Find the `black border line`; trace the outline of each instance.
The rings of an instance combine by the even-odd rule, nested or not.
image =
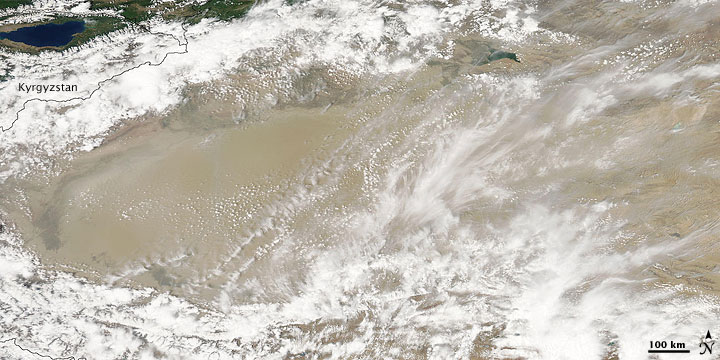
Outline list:
[[[23,347],[17,343],[17,338],[9,338],[11,339],[1,340],[0,339],[0,343],[5,343],[10,342],[18,348],[24,351],[35,355],[44,358],[46,358],[54,360],[86,360],[86,358],[84,357],[77,358],[73,356],[56,358],[48,355],[41,354],[32,350]]]
[[[78,100],[83,101],[89,100],[97,91],[101,89],[104,84],[131,71],[139,68],[143,66],[161,66],[170,55],[178,54],[179,55],[188,53],[188,47],[187,30],[184,24],[180,24],[183,31],[182,36],[182,40],[172,34],[157,32],[153,32],[143,26],[140,27],[143,28],[149,33],[153,35],[163,35],[173,37],[183,49],[182,51],[173,51],[166,53],[161,61],[157,63],[152,63],[152,61],[146,61],[112,76],[99,82],[97,86],[89,95],[76,97],[63,100],[58,100],[35,98],[29,99],[24,102],[22,108],[15,113],[15,118],[8,128],[0,126],[0,130],[3,132],[9,131],[19,119],[20,113],[26,109],[28,103],[35,101],[38,101],[48,103],[64,103]]]

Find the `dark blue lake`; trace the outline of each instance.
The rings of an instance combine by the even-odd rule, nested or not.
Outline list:
[[[73,35],[84,31],[85,27],[84,21],[72,21],[60,24],[46,24],[29,27],[21,28],[14,31],[0,33],[0,39],[7,39],[18,42],[37,47],[50,46],[61,46],[65,45],[71,41]]]

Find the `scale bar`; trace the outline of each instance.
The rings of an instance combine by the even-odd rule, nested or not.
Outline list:
[[[678,350],[672,349],[659,349],[657,350],[648,350],[648,353],[690,353],[690,350],[688,349],[676,349]]]

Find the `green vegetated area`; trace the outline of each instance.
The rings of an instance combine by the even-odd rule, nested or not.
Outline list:
[[[201,4],[193,4],[181,6],[173,2],[169,2],[154,4],[152,0],[91,0],[91,10],[111,9],[120,12],[121,16],[128,22],[135,23],[143,21],[154,16],[161,16],[167,19],[181,20],[193,23],[199,22],[202,18],[216,18],[222,20],[229,20],[241,17],[245,15],[256,2],[253,0],[209,0]]]
[[[106,9],[118,11],[125,20],[134,23],[142,21],[147,19],[151,16],[153,12],[150,7],[152,6],[152,0],[91,0],[91,10],[106,10]]]
[[[10,65],[6,68],[0,68],[0,82],[2,82],[6,81],[11,77],[10,74],[14,68],[14,65]],[[0,63],[4,62],[7,58],[3,56],[0,56]]]
[[[217,18],[221,20],[229,20],[241,17],[245,15],[255,3],[254,1],[242,0],[211,0],[199,6],[192,6],[195,14],[188,19],[192,22],[197,22],[204,18]]]
[[[40,23],[25,24],[28,26],[33,26],[45,23],[63,23],[69,21],[85,20],[85,31],[75,35],[72,41],[63,47],[50,47],[38,48],[5,40],[0,40],[0,46],[23,52],[35,53],[45,50],[51,50],[58,51],[80,45],[98,36],[104,35],[128,26],[136,26],[141,22],[156,16],[160,16],[168,20],[182,21],[193,24],[198,22],[204,18],[214,18],[226,21],[244,16],[256,2],[255,0],[209,0],[200,4],[180,5],[173,2],[155,3],[151,0],[90,0],[90,10],[112,10],[120,16],[108,16],[102,15],[81,18],[59,17]],[[0,0],[0,9],[17,7],[21,5],[31,4],[33,0]],[[290,3],[297,2],[297,0],[286,0]]]
[[[92,17],[84,19],[85,23],[85,31],[75,35],[71,41],[64,47],[67,48],[80,45],[98,36],[104,35],[127,26],[121,19],[106,17]],[[69,19],[73,21],[78,19]]]
[[[32,0],[0,0],[0,9],[13,8],[20,7],[18,6],[24,5],[28,5],[32,3]]]

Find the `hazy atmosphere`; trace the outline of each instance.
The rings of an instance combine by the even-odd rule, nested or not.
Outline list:
[[[0,12],[0,359],[716,359],[720,350],[711,348],[720,331],[720,166],[720,4],[716,1],[309,0],[302,1],[12,0]]]

